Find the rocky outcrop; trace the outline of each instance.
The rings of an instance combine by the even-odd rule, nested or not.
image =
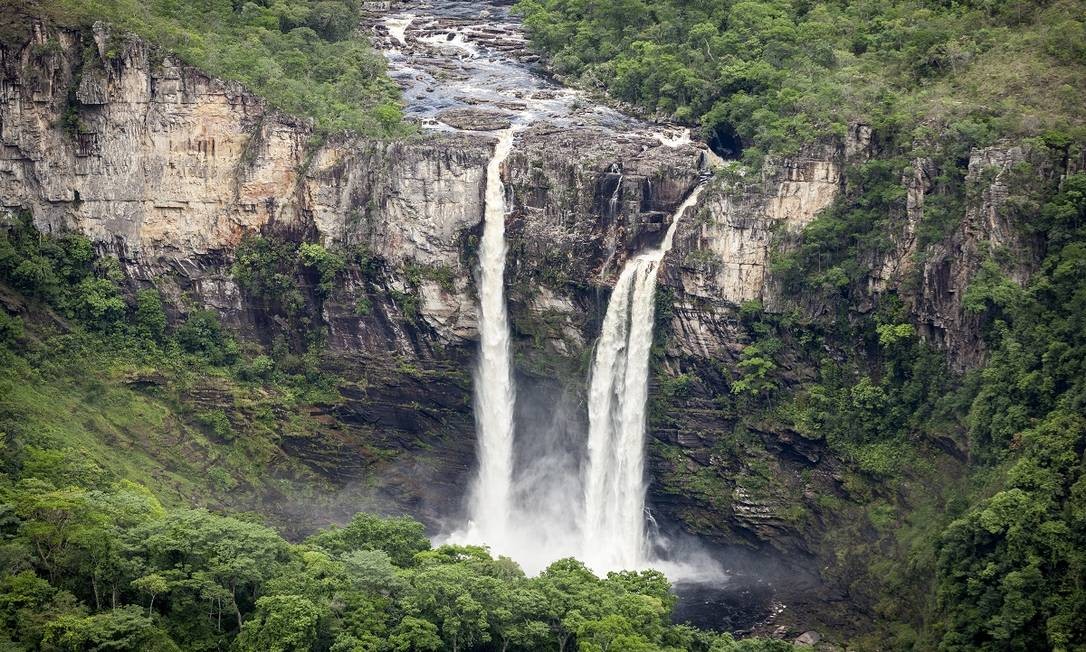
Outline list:
[[[896,249],[873,276],[875,290],[894,287],[902,288],[921,334],[928,341],[946,351],[953,366],[959,370],[975,368],[983,362],[985,353],[982,338],[982,314],[968,312],[963,305],[965,293],[985,263],[990,261],[1015,284],[1025,285],[1041,260],[1040,244],[1029,237],[1022,223],[1027,210],[1037,211],[1036,198],[1044,190],[1054,187],[1063,174],[1075,171],[1076,166],[1047,147],[1021,144],[1001,144],[971,152],[965,181],[967,190],[963,217],[954,221],[951,233],[939,241],[930,243],[919,257],[917,230],[924,220],[924,200],[932,190],[933,163],[923,159],[915,161],[902,180],[907,190],[907,215]]]
[[[735,173],[724,177],[715,192],[708,194],[696,219],[683,224],[677,236],[675,251],[681,270],[671,278],[686,296],[702,300],[723,301],[736,305],[748,300],[758,300],[769,306],[777,302],[771,283],[768,265],[773,235],[782,231],[797,233],[836,199],[844,184],[844,166],[869,153],[870,128],[858,125],[853,129],[848,144],[825,143],[809,147],[796,158],[767,161],[756,179],[747,179]]]
[[[0,164],[0,194],[5,206],[29,209],[42,230],[78,229],[105,251],[117,255],[134,281],[157,286],[178,307],[182,298],[218,310],[228,323],[244,328],[251,325],[241,294],[228,272],[232,252],[246,234],[276,231],[342,248],[359,248],[398,271],[406,265],[450,268],[461,282],[441,293],[429,284],[419,289],[428,345],[462,340],[473,332],[474,302],[468,291],[468,268],[461,259],[461,235],[479,222],[489,139],[444,134],[397,144],[336,138],[318,143],[308,123],[273,111],[238,85],[211,78],[133,39],[107,58],[108,31],[99,28],[92,34],[35,32],[35,42],[21,50],[1,52],[6,91],[2,111],[4,151]],[[379,317],[361,320],[352,311],[348,325],[341,314],[327,314],[334,342],[342,347],[388,346],[389,338],[402,355],[417,352],[412,339],[379,326]]]

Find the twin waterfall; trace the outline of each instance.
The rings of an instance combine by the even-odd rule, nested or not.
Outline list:
[[[583,556],[589,567],[599,571],[637,568],[646,562],[644,459],[649,360],[653,337],[656,280],[662,259],[671,247],[676,227],[685,210],[695,204],[703,188],[704,184],[696,187],[678,208],[659,247],[639,254],[627,261],[613,290],[597,345],[590,381],[589,404],[588,470],[586,482]]]
[[[522,562],[528,572],[538,572],[547,561],[572,553],[597,572],[644,567],[650,561],[645,533],[644,441],[650,353],[653,336],[655,289],[661,261],[672,245],[675,229],[682,214],[696,203],[705,184],[697,186],[678,208],[660,245],[629,259],[615,285],[604,319],[592,369],[588,399],[589,431],[582,504],[569,506],[562,523],[545,523],[533,508],[517,500],[514,463],[514,390],[508,320],[503,291],[505,259],[504,223],[506,214],[505,189],[501,180],[501,168],[512,147],[513,129],[502,130],[487,170],[484,227],[479,257],[480,351],[474,382],[477,431],[478,472],[468,498],[469,524],[465,531],[452,535],[454,540],[488,545],[494,554],[508,555]],[[561,551],[546,543],[557,535],[567,542]]]

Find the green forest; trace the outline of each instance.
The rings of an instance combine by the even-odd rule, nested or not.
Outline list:
[[[794,309],[771,311],[756,300],[735,307],[734,324],[746,340],[717,404],[739,412],[743,428],[778,427],[826,446],[850,497],[818,496],[828,520],[824,543],[834,563],[821,570],[864,609],[862,633],[844,626],[837,639],[855,650],[971,651],[1086,650],[1086,171],[1074,168],[1086,145],[1086,1],[517,0],[531,44],[558,78],[648,116],[695,127],[705,141],[739,161],[717,180],[733,181],[818,144],[839,142],[856,123],[873,128],[872,156],[845,169],[840,196],[797,234],[774,238],[770,274]],[[311,236],[240,235],[227,269],[230,279],[267,321],[267,342],[250,341],[202,305],[172,304],[157,288],[127,278],[121,261],[78,232],[41,232],[30,212],[0,210],[0,652],[140,650],[399,652],[490,650],[764,652],[798,649],[789,641],[738,637],[672,622],[676,599],[659,571],[619,572],[598,578],[576,559],[559,560],[534,578],[481,546],[432,545],[422,524],[408,516],[359,513],[342,525],[300,532],[281,514],[261,513],[268,494],[308,499],[316,478],[280,449],[282,434],[326,427],[310,407],[332,405],[367,380],[339,377],[326,361],[328,330],[321,317],[336,288],[388,271],[363,248],[325,247]],[[238,82],[278,110],[311,121],[314,142],[342,132],[385,141],[416,136],[385,63],[358,27],[366,8],[356,0],[0,0],[0,43],[25,43],[32,20],[78,33],[89,58],[98,21],[113,25],[104,57],[118,62],[138,38],[216,77]],[[980,190],[966,181],[971,151],[1006,142],[1025,145],[1036,156],[1016,167],[1006,189],[1015,227],[1034,260],[1027,282],[1012,279],[1015,252],[993,250],[961,298],[987,352],[979,368],[956,371],[911,321],[903,286],[870,300],[872,262],[890,250],[907,201],[904,173],[917,160],[931,161],[932,184],[916,234],[916,264],[951,237]],[[403,289],[388,290],[408,326],[415,328],[423,280],[451,290],[451,270],[414,266]],[[693,377],[665,376],[656,359],[652,422],[666,419],[667,401],[683,393]],[[662,481],[721,504],[731,500],[719,478],[680,474]],[[208,408],[196,395],[225,395],[236,410]],[[374,444],[360,450],[368,461],[404,454]],[[374,283],[352,305],[357,317],[369,316]],[[656,326],[665,331],[672,297],[660,294]],[[405,361],[396,372],[440,384]],[[795,522],[814,520],[797,504]]]
[[[750,149],[753,160],[766,152],[790,152],[818,138],[843,133],[849,123],[858,121],[875,126],[881,138],[906,143],[933,133],[966,134],[979,146],[1006,135],[1034,135],[1044,130],[1072,131],[1080,137],[1084,126],[1080,100],[1086,90],[1086,8],[1080,0],[1037,2],[1009,0],[816,2],[811,0],[753,0],[708,2],[624,0],[520,0],[517,5],[534,44],[550,54],[553,70],[581,86],[604,91],[654,114],[705,127],[708,138],[717,131]]]

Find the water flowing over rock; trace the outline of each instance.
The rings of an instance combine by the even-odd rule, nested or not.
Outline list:
[[[489,544],[496,553],[515,554],[507,545],[513,476],[513,452],[515,391],[512,375],[509,326],[503,287],[506,252],[504,226],[506,214],[505,187],[501,179],[501,168],[513,145],[513,129],[507,129],[501,132],[487,171],[484,226],[479,255],[480,336],[479,355],[475,373],[475,413],[477,428],[478,469],[469,504],[469,527],[465,541]]]
[[[644,565],[646,553],[644,504],[645,500],[644,468],[646,407],[648,396],[649,353],[652,345],[656,281],[661,262],[670,249],[675,230],[684,212],[696,203],[705,185],[698,185],[675,212],[662,244],[632,257],[624,267],[615,286],[605,315],[593,365],[589,393],[589,426],[583,557],[596,572],[635,568]]]

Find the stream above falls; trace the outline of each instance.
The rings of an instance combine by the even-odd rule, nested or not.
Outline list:
[[[396,3],[395,10],[372,16],[369,26],[374,44],[388,60],[389,74],[402,88],[406,117],[419,121],[425,128],[447,130],[491,131],[509,126],[545,122],[556,126],[607,131],[621,137],[649,136],[668,146],[691,144],[689,130],[680,127],[653,125],[591,100],[584,92],[561,86],[545,76],[527,47],[527,41],[517,17],[511,14],[509,5],[484,2],[461,2],[452,0],[438,3],[408,1]]]

